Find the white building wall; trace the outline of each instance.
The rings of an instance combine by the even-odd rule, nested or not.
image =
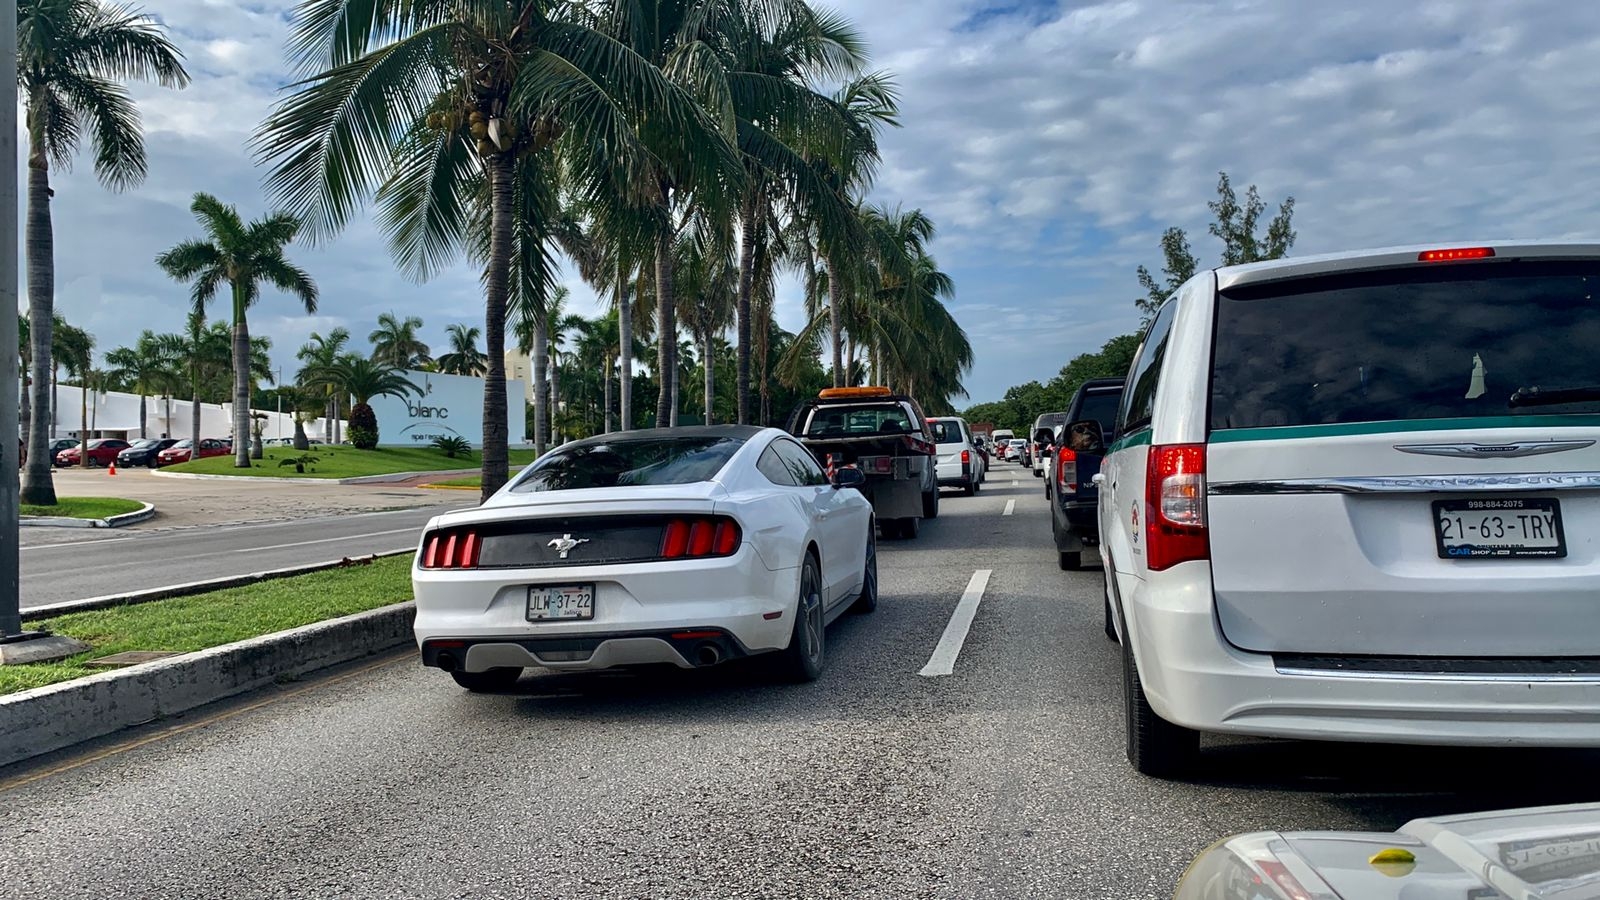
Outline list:
[[[92,436],[119,437],[132,440],[140,437],[140,396],[127,393],[90,391],[88,398],[88,429]],[[155,438],[165,436],[182,439],[190,436],[193,418],[193,404],[188,398],[145,397],[147,422],[145,436]],[[51,437],[78,437],[82,421],[82,392],[78,387],[62,385],[57,388],[56,419]],[[232,438],[231,404],[202,404],[200,404],[201,438]],[[293,417],[289,413],[280,414],[274,411],[260,411],[266,415],[262,436],[267,439],[292,437],[294,433]],[[320,438],[325,428],[325,418],[306,422],[304,427],[308,437]]]

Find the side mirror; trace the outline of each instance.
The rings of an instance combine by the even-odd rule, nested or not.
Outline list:
[[[843,467],[835,470],[830,478],[831,484],[837,489],[852,487],[858,487],[866,482],[865,474],[859,468],[851,467]]]
[[[1064,437],[1068,448],[1076,452],[1105,453],[1106,443],[1103,428],[1097,420],[1080,420],[1069,424]]]

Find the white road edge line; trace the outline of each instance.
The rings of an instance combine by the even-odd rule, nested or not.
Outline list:
[[[1016,502],[1016,498],[1014,498],[1007,501],[1007,503],[1002,514],[1004,516],[1013,516]]]
[[[982,569],[974,572],[927,664],[917,674],[926,677],[935,677],[953,674],[954,666],[968,634],[993,570]]]
[[[422,527],[376,532],[371,532],[340,537],[336,537],[260,547],[243,548],[231,551],[237,553],[253,553],[270,550],[335,542],[343,542],[366,539],[372,537],[405,533],[420,533]]]

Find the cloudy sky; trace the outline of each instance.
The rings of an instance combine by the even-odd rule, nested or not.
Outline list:
[[[1135,266],[1158,266],[1157,237],[1169,224],[1187,227],[1203,264],[1214,263],[1219,249],[1204,229],[1218,170],[1258,186],[1269,202],[1296,197],[1297,254],[1404,243],[1504,238],[1600,238],[1600,4],[1562,0],[1394,3],[1390,0],[1062,3],[1041,0],[835,0],[859,24],[874,51],[874,66],[895,72],[903,94],[903,128],[888,134],[875,200],[928,210],[941,229],[933,251],[958,285],[954,309],[975,347],[978,362],[966,381],[972,401],[995,400],[1012,384],[1051,377],[1069,358],[1137,325]],[[135,191],[115,196],[97,186],[87,163],[56,179],[57,308],[96,334],[103,350],[131,341],[141,329],[177,330],[188,290],[166,279],[151,263],[156,253],[197,231],[186,205],[195,190],[210,191],[252,215],[263,212],[259,178],[243,146],[287,77],[282,55],[289,1],[147,0],[186,52],[194,84],[182,93],[139,87],[151,159],[150,179]],[[310,318],[283,296],[267,295],[251,314],[252,329],[274,338],[276,361],[293,372],[293,353],[311,331],[343,325],[362,339],[382,311],[421,315],[429,342],[442,345],[447,324],[482,320],[476,275],[464,267],[419,286],[397,275],[375,230],[361,221],[328,247],[293,251],[322,285],[322,309]],[[798,298],[791,285],[783,293],[778,318],[791,330],[799,325]],[[599,311],[593,293],[570,278],[579,313]]]

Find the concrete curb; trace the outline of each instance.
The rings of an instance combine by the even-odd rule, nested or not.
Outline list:
[[[205,650],[0,697],[0,767],[163,718],[177,715],[215,701],[324,668],[365,658],[413,641],[414,602],[407,602]]]
[[[215,480],[238,481],[242,479],[254,483],[324,484],[344,485],[381,484],[421,477],[439,476],[443,479],[480,472],[479,467],[469,469],[439,470],[395,473],[334,479],[309,477],[290,478],[269,476],[245,476],[171,472],[157,469],[153,474],[160,477],[199,480]]]
[[[123,527],[148,520],[156,514],[156,509],[153,504],[144,503],[141,509],[131,512],[101,519],[91,519],[51,516],[31,516],[19,517],[19,526],[30,527],[105,528]]]
[[[211,580],[185,583],[123,594],[106,595],[78,600],[66,601],[21,609],[23,621],[35,621],[67,613],[90,611],[125,605],[131,605],[185,596],[326,570],[346,566],[357,560],[369,560],[413,553],[415,548],[404,548],[391,551],[265,571]]]

